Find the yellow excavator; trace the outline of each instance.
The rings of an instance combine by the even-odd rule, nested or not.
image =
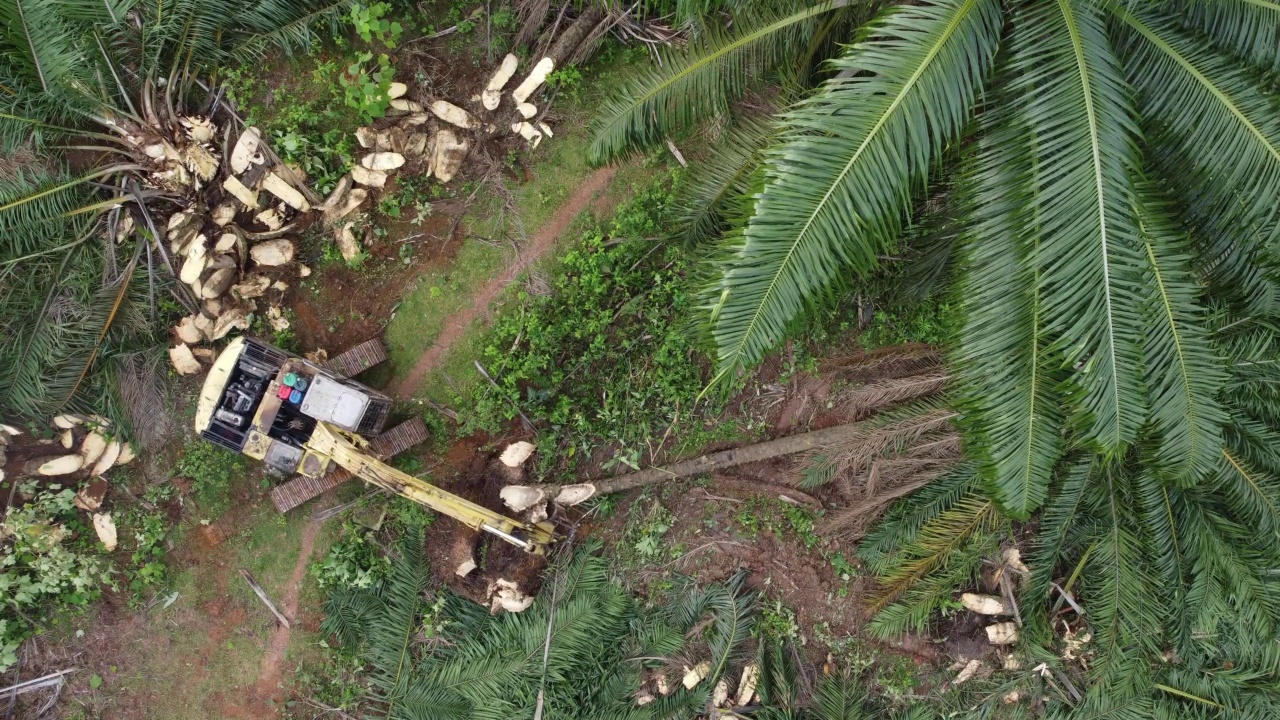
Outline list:
[[[387,464],[387,459],[428,438],[422,419],[415,418],[383,433],[391,412],[392,398],[350,378],[386,359],[385,347],[375,338],[323,363],[296,356],[252,337],[239,337],[231,341],[214,362],[196,403],[195,430],[207,441],[263,462],[278,472],[297,476],[273,488],[272,500],[283,513],[354,477],[402,496],[479,531],[488,533],[539,556],[556,540],[551,523],[523,523],[452,494]]]

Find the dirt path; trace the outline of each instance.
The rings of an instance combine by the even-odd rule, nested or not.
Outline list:
[[[394,397],[405,400],[413,398],[428,373],[434,369],[455,343],[475,320],[488,317],[491,304],[505,288],[533,263],[546,254],[579,214],[593,203],[597,195],[604,191],[616,173],[616,167],[606,167],[597,170],[587,177],[563,205],[559,207],[550,220],[531,236],[514,261],[499,275],[491,279],[473,298],[470,306],[450,320],[433,344],[417,361],[400,382],[393,387],[391,393]]]
[[[280,602],[280,611],[294,623],[298,621],[297,613],[301,586],[322,525],[321,521],[311,520],[305,527],[301,536],[299,556]],[[277,624],[269,641],[267,651],[262,660],[257,687],[258,692],[263,696],[273,696],[280,692],[279,686],[282,678],[282,667],[290,637],[291,629]]]

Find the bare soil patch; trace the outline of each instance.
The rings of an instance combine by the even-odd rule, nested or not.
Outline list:
[[[278,624],[271,636],[266,653],[262,660],[258,684],[256,688],[258,694],[270,696],[277,700],[283,699],[286,691],[282,686],[282,668],[292,629]],[[280,601],[279,608],[284,615],[296,624],[298,620],[298,608],[299,592],[321,528],[321,522],[312,519],[307,523],[300,538],[301,544],[298,558],[290,578],[284,595]]]
[[[324,263],[321,247],[312,247],[302,260],[314,269],[311,277],[294,283],[286,296],[285,305],[295,313],[294,331],[302,348],[307,351],[323,347],[332,357],[359,343],[381,334],[396,307],[418,276],[426,271],[448,268],[462,242],[457,220],[464,209],[460,202],[442,201],[434,204],[434,213],[418,224],[409,218],[383,224],[388,233],[384,239],[365,243],[369,257],[362,268],[351,268],[340,262]],[[401,262],[401,249],[407,242],[412,245],[411,263]]]

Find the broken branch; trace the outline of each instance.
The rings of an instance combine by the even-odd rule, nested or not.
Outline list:
[[[290,628],[291,626],[289,621],[268,597],[265,592],[248,571],[241,569],[240,573],[253,591],[285,628]]]

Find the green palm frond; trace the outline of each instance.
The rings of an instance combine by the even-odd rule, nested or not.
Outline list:
[[[1267,70],[1280,70],[1280,4],[1271,0],[1176,0],[1171,6],[1183,18],[1182,25],[1204,32],[1217,44]]]
[[[681,209],[678,221],[685,243],[690,246],[700,245],[719,236],[728,229],[727,220],[732,213],[732,202],[748,194],[752,177],[761,162],[761,152],[773,139],[775,130],[772,119],[757,116],[737,120],[721,141],[714,146],[710,156],[704,159],[693,168],[681,195]]]
[[[398,561],[394,563],[392,573],[381,592],[381,598],[384,604],[378,614],[369,617],[368,657],[372,668],[371,677],[375,690],[374,695],[385,707],[387,717],[396,717],[397,708],[407,694],[412,677],[414,659],[412,651],[422,593],[430,579],[430,569],[423,550],[423,536],[420,530],[408,533],[397,547]]]
[[[0,0],[0,55],[10,72],[18,73],[46,93],[55,92],[71,84],[89,81],[83,56],[76,43],[76,28],[68,22],[60,11],[59,4],[37,0]]]
[[[1144,418],[1142,383],[1142,299],[1137,291],[1142,265],[1137,239],[1138,224],[1133,214],[1133,188],[1129,173],[1137,165],[1136,129],[1128,86],[1106,36],[1103,17],[1094,5],[1062,1],[1035,5],[1015,21],[1011,92],[1019,94],[1018,113],[1032,137],[1035,174],[1037,263],[1046,325],[1054,331],[1068,363],[1081,365],[1073,380],[1081,387],[1076,402],[1083,421],[1082,439],[1109,453],[1119,452],[1134,439]]]
[[[1147,691],[1141,670],[1161,648],[1160,629],[1167,619],[1166,608],[1150,601],[1158,592],[1145,558],[1148,549],[1135,531],[1130,477],[1119,467],[1102,467],[1093,478],[1099,496],[1093,517],[1097,522],[1090,534],[1092,549],[1081,577],[1081,590],[1087,604],[1090,626],[1095,633],[1097,654],[1092,669],[1098,687],[1111,697],[1125,699],[1140,696]]]
[[[259,56],[269,47],[279,47],[287,52],[309,49],[317,40],[316,26],[328,25],[331,34],[336,34],[338,21],[355,4],[353,0],[262,0],[236,20],[240,25],[230,39],[229,48],[233,56],[243,59]]]
[[[959,136],[996,51],[1002,19],[1000,3],[989,0],[936,0],[892,9],[868,29],[866,37],[830,65],[839,75],[823,85],[819,92],[784,115],[785,130],[779,145],[768,152],[766,185],[741,236],[731,240],[732,256],[720,265],[721,275],[708,291],[707,308],[718,353],[719,380],[730,378],[737,370],[755,362],[786,335],[805,305],[825,294],[847,271],[863,277],[880,264],[879,257],[894,243],[913,191],[919,189],[945,144]]]
[[[94,179],[91,175],[70,179],[37,161],[0,178],[0,234],[4,239],[0,249],[0,261],[10,261],[73,240],[87,230],[86,219],[77,216],[77,210],[92,202],[85,186]]]
[[[1196,272],[1201,275],[1216,299],[1237,307],[1244,313],[1264,315],[1274,311],[1280,298],[1280,289],[1267,267],[1269,253],[1279,236],[1280,224],[1273,220],[1269,226],[1256,219],[1226,217],[1219,214],[1204,214],[1193,205],[1186,208],[1185,216],[1193,234]],[[1178,194],[1185,196],[1184,190]]]
[[[753,629],[756,615],[758,595],[746,589],[746,571],[739,571],[723,584],[701,590],[691,587],[685,591],[685,598],[676,605],[675,617],[678,625],[691,628],[705,617],[712,619],[711,633],[708,642],[711,666],[707,679],[700,685],[700,690],[705,691],[713,687],[728,671],[730,664],[740,660]]]
[[[1280,589],[1268,577],[1277,562],[1277,554],[1272,550],[1260,552],[1253,547],[1254,530],[1229,520],[1215,511],[1213,499],[1204,494],[1172,489],[1174,505],[1179,512],[1179,531],[1194,573],[1185,587],[1186,613],[1175,619],[1176,646],[1189,663],[1199,663],[1201,655],[1231,653],[1235,644],[1253,645],[1275,637],[1280,621]]]
[[[61,410],[73,401],[86,382],[103,352],[104,346],[118,319],[123,316],[122,310],[128,301],[138,262],[143,248],[140,244],[135,249],[134,256],[125,267],[116,282],[118,288],[108,285],[99,289],[92,302],[87,320],[92,330],[84,335],[84,342],[78,345],[64,346],[69,360],[63,363],[49,384],[50,400],[53,410]]]
[[[728,35],[713,30],[697,40],[685,54],[667,53],[660,67],[648,70],[641,78],[628,84],[619,94],[604,103],[592,122],[592,143],[588,151],[588,162],[603,163],[661,139],[674,130],[726,112],[731,102],[781,63],[785,66],[797,47],[803,47],[816,26],[815,18],[848,5],[851,0],[831,0],[815,4],[784,16],[764,14]]]
[[[1249,74],[1205,44],[1177,29],[1169,19],[1136,8],[1115,10],[1129,31],[1123,54],[1127,71],[1138,93],[1140,107],[1154,129],[1149,144],[1156,148],[1155,159],[1191,218],[1210,218],[1213,229],[1224,234],[1238,247],[1256,250],[1256,227],[1272,228],[1277,211],[1274,199],[1280,192],[1280,115],[1274,112],[1274,103]]]
[[[923,528],[978,490],[978,474],[971,464],[963,463],[915,494],[910,501],[897,503],[858,546],[858,554],[872,573],[881,575],[888,571],[898,559],[899,549],[913,544]]]
[[[1148,372],[1146,379],[1150,403],[1150,418],[1162,439],[1153,461],[1178,481],[1192,483],[1217,465],[1222,425],[1226,418],[1215,397],[1225,380],[1220,360],[1210,346],[1203,325],[1204,312],[1199,303],[1200,288],[1190,273],[1187,243],[1172,220],[1169,209],[1155,197],[1155,189],[1148,184],[1139,187],[1137,211],[1147,262],[1143,285],[1149,291],[1151,306],[1144,351]]]
[[[1060,471],[1061,479],[1057,482],[1053,494],[1040,515],[1040,529],[1032,543],[1032,550],[1028,563],[1033,572],[1023,597],[1042,599],[1050,597],[1052,584],[1059,566],[1073,551],[1087,557],[1090,553],[1087,542],[1082,542],[1078,534],[1078,524],[1087,517],[1086,500],[1096,470],[1093,458],[1069,464]],[[1074,557],[1072,562],[1078,562],[1079,557]]]
[[[1187,601],[1187,589],[1193,577],[1195,548],[1188,545],[1193,541],[1193,537],[1184,537],[1184,498],[1179,489],[1163,481],[1152,472],[1141,472],[1134,480],[1134,497],[1137,503],[1136,512],[1151,549],[1151,564],[1169,599],[1170,631],[1174,643],[1184,643],[1190,638],[1191,614]]]
[[[1043,289],[1038,268],[1038,201],[1033,191],[1028,130],[998,110],[982,120],[987,129],[975,157],[968,159],[960,189],[968,224],[962,235],[960,294],[964,317],[954,352],[970,455],[981,462],[983,475],[1003,509],[1015,517],[1025,517],[1045,501],[1053,466],[1063,453],[1061,400],[1056,388],[1062,383],[1062,359],[1047,336]]]
[[[866,626],[866,632],[876,638],[887,639],[911,632],[926,633],[946,603],[954,599],[957,588],[972,587],[981,573],[984,561],[998,555],[999,548],[993,533],[983,532],[975,534],[947,547],[945,553],[937,555],[937,565],[924,574],[913,579],[908,586],[904,586],[894,602],[883,606]]]
[[[1232,449],[1223,446],[1220,451],[1220,463],[1215,488],[1227,498],[1257,530],[1274,541],[1280,541],[1280,482],[1268,474],[1256,471]]]
[[[856,678],[847,672],[846,673],[825,677],[819,684],[815,694],[813,707],[814,713],[820,720],[869,720],[873,717],[866,708],[866,694]]]
[[[137,268],[136,255],[117,276],[104,283],[102,242],[97,237],[59,252],[0,269],[0,335],[7,339],[0,347],[0,414],[12,417],[46,417],[65,406],[88,411],[110,394],[111,360],[119,353],[133,351],[150,336],[150,326],[136,322],[147,302],[144,269]]]
[[[899,556],[894,564],[880,575],[879,584],[871,605],[873,610],[882,609],[913,587],[919,580],[939,569],[947,567],[962,557],[962,550],[974,537],[981,538],[994,532],[1002,521],[995,505],[992,501],[970,495],[964,498],[932,520],[924,524],[913,541],[899,550]]]
[[[330,592],[325,603],[325,618],[320,628],[321,636],[336,636],[341,644],[347,648],[358,648],[363,640],[366,627],[373,616],[386,611],[385,603],[374,591],[364,588],[337,588]]]

